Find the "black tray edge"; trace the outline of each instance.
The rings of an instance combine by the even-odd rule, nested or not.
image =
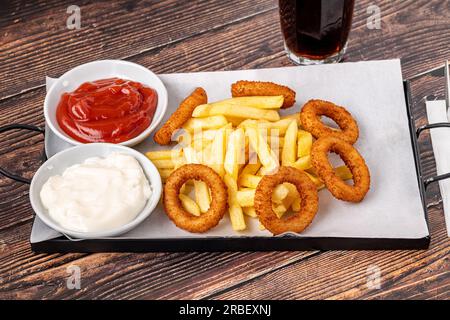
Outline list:
[[[190,252],[194,251],[203,252],[248,251],[299,251],[322,250],[389,250],[428,249],[430,242],[430,236],[422,238],[414,239],[360,238],[337,238],[333,237],[309,238],[284,237],[280,238],[269,238],[265,237],[257,238],[213,238],[206,241],[203,239],[132,239],[116,241],[114,240],[92,240],[70,241],[62,237],[48,241],[31,244],[32,250],[36,252],[54,253],[83,252],[87,253],[104,252]]]

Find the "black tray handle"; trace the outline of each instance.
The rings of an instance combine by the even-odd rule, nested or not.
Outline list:
[[[0,127],[0,133],[16,129],[20,129],[25,130],[37,132],[44,134],[45,134],[45,130],[37,126],[25,124],[11,124]],[[31,184],[31,180],[10,172],[0,167],[0,174],[1,174],[13,180],[27,184]],[[47,160],[46,159],[45,153],[44,151],[43,157],[43,161]]]
[[[439,123],[428,124],[418,127],[420,128],[417,128],[416,133],[417,139],[423,131],[436,128],[450,128],[450,123],[446,122],[441,122]],[[424,179],[424,184],[426,190],[428,186],[428,185],[432,184],[431,183],[450,178],[450,173],[446,173],[444,174],[443,174],[431,177],[425,180]]]

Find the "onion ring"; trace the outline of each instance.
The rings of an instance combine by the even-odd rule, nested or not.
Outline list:
[[[299,233],[309,226],[318,210],[318,193],[315,185],[305,173],[292,167],[281,166],[276,174],[263,176],[256,189],[254,200],[255,211],[264,227],[275,235],[287,232],[294,232]],[[300,195],[301,205],[300,211],[284,219],[278,218],[272,208],[272,194],[275,187],[283,182],[288,182],[295,185]]]
[[[284,96],[284,100],[282,108],[288,108],[293,106],[295,102],[295,97],[296,93],[288,87],[270,82],[252,81],[239,80],[231,85],[231,89],[232,97],[255,96],[271,96],[282,95]]]
[[[361,202],[370,188],[370,173],[364,159],[356,149],[350,144],[340,139],[330,136],[320,138],[314,142],[311,152],[311,162],[318,175],[335,198],[350,202]],[[347,184],[340,178],[336,175],[333,168],[328,160],[328,152],[333,152],[339,155],[350,170],[353,176],[354,185],[352,186]]]
[[[207,95],[204,89],[200,87],[198,87],[187,97],[181,102],[178,108],[155,134],[154,139],[155,142],[161,145],[167,145],[171,142],[172,136],[176,130],[180,128],[190,119],[195,108],[199,105],[207,103]]]
[[[176,226],[190,232],[199,233],[203,233],[216,226],[223,217],[228,207],[228,194],[226,185],[218,174],[212,169],[207,166],[199,164],[188,164],[180,167],[173,172],[167,179],[164,187],[163,200],[164,209],[166,213]],[[178,196],[180,189],[188,180],[200,180],[205,182],[208,186],[211,192],[211,201],[210,208],[204,213],[197,217],[191,214],[184,209]]]
[[[300,113],[300,118],[301,124],[305,131],[309,131],[317,139],[324,136],[333,136],[341,139],[351,144],[354,144],[358,138],[359,134],[359,130],[356,122],[351,115],[346,109],[331,102],[320,100],[309,100],[303,107]],[[327,116],[337,123],[341,130],[335,130],[323,124],[320,120],[320,116]]]

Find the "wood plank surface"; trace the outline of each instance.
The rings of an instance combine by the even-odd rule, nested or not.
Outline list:
[[[437,297],[444,299],[450,299],[450,279],[448,275],[450,264],[448,257],[449,249],[446,230],[438,227],[445,222],[440,212],[441,208],[434,208],[430,213],[431,219],[430,223],[433,237],[432,244],[429,250],[403,251],[364,251],[360,252],[350,251],[331,251],[322,253],[283,268],[274,272],[269,272],[262,276],[237,288],[209,297],[219,299],[237,299],[243,297],[250,299],[353,299],[427,299]],[[379,288],[370,285],[370,276],[374,274],[374,270],[379,270],[381,279]]]
[[[435,185],[428,193],[432,246],[427,251],[291,252],[102,254],[33,254],[28,242],[32,218],[27,187],[0,176],[0,298],[41,298],[45,299],[72,298],[136,298],[159,299],[243,298],[298,299],[327,298],[331,299],[374,298],[412,299],[427,298],[449,299],[448,259],[449,241],[446,234],[439,190]],[[42,104],[45,95],[44,75],[58,76],[78,64],[102,58],[122,58],[139,63],[159,73],[244,69],[291,65],[284,53],[279,27],[277,1],[147,1],[81,2],[82,26],[81,30],[67,30],[65,25],[67,1],[39,1],[33,6],[21,1],[12,1],[0,11],[0,126],[14,122],[22,122],[43,125]],[[450,55],[450,4],[447,0],[364,1],[357,1],[346,61],[401,58],[404,78],[441,64]],[[15,131],[7,134],[0,134],[0,165],[30,177],[39,165],[42,143],[42,136]],[[432,94],[442,98],[442,78],[422,78],[413,84],[415,124],[426,123],[422,97]],[[428,133],[420,138],[422,162],[426,176],[435,175],[435,165]],[[82,290],[70,290],[66,288],[67,266],[78,265],[82,272]],[[367,7],[373,3],[381,8],[382,27],[379,31],[366,28]],[[379,267],[382,275],[381,289],[370,290],[367,286],[367,269],[370,265]]]
[[[0,98],[8,97],[43,85],[44,76],[58,76],[77,65],[99,59],[117,59],[146,54],[150,50],[180,42],[194,35],[210,31],[225,25],[235,23],[276,6],[272,0],[256,1],[169,1],[84,1],[77,5],[81,8],[81,29],[67,30],[66,21],[69,16],[66,12],[68,6],[72,5],[73,1],[62,1],[51,5],[45,1],[27,4],[22,1],[10,4],[10,9],[15,13],[13,22],[2,28],[1,41],[3,45],[0,54],[0,69],[6,70],[0,74]],[[34,6],[40,8],[38,12],[32,12]]]

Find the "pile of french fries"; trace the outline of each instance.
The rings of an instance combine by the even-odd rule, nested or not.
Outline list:
[[[198,106],[175,138],[178,143],[170,150],[160,151],[153,151],[146,153],[158,169],[163,181],[177,168],[184,164],[195,163],[207,165],[215,170],[223,179],[228,188],[230,221],[234,230],[241,231],[247,228],[245,217],[257,218],[254,206],[254,197],[256,188],[263,175],[274,173],[281,166],[291,166],[304,171],[321,190],[324,186],[311,167],[310,155],[313,139],[311,134],[300,127],[298,113],[282,117],[278,112],[283,103],[283,96],[257,96],[232,98]],[[179,197],[184,209],[197,217],[209,209],[211,198],[209,189],[204,182],[195,180],[184,184]],[[296,212],[300,211],[300,198],[296,187],[288,182],[276,186],[272,196],[273,210],[280,219],[289,211]],[[351,172],[344,165],[335,169],[338,176],[345,180],[352,178]]]

